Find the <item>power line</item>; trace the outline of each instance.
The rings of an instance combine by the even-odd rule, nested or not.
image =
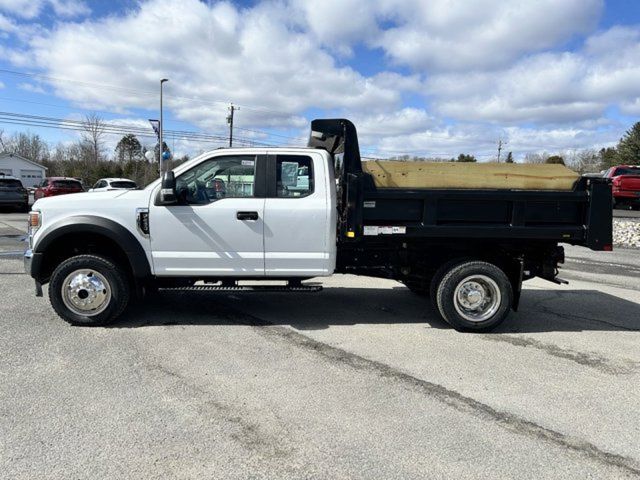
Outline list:
[[[94,109],[89,109],[77,107],[72,107],[68,105],[64,105],[20,99],[0,96],[0,100],[45,106],[62,109],[70,111],[79,111],[105,114],[109,115],[113,115],[113,111],[100,110]],[[258,134],[270,137],[274,137],[295,140],[300,139],[297,137],[275,133],[264,130],[250,129],[234,125],[234,130],[240,130]],[[175,123],[187,125],[193,124],[190,122],[183,121],[172,118],[170,123]],[[219,135],[225,135],[222,133],[213,133]]]
[[[0,124],[6,124],[26,126],[41,128],[49,128],[72,131],[85,132],[84,123],[80,121],[33,115],[20,114],[9,112],[0,112]],[[169,137],[195,142],[220,144],[226,142],[226,137],[222,136],[205,134],[198,132],[179,130],[172,130],[170,129],[165,131]],[[142,137],[155,138],[156,136],[147,128],[119,123],[107,123],[105,122],[102,129],[107,134],[134,134]],[[244,145],[251,145],[269,147],[278,146],[268,143],[258,142],[253,139],[245,137],[237,137],[238,142]]]

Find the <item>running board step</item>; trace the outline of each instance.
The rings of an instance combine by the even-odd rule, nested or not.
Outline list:
[[[194,285],[196,286],[180,287],[170,287],[166,288],[160,287],[159,290],[164,291],[204,291],[227,292],[297,292],[314,293],[322,291],[323,287],[318,285],[304,286],[242,286],[227,286],[205,285]]]

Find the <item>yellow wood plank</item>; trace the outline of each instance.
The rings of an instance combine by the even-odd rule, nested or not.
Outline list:
[[[455,162],[421,162],[379,161],[363,161],[363,170],[373,176],[377,188],[421,188],[444,189],[506,189],[529,190],[554,190],[571,191],[580,175],[562,165],[548,164],[467,163]]]

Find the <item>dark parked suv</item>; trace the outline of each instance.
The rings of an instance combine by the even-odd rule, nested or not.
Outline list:
[[[29,212],[28,191],[23,186],[20,180],[10,176],[0,176],[0,207],[9,207],[18,209],[23,212]]]

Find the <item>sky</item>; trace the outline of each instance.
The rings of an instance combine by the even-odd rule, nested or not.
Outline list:
[[[166,130],[200,132],[211,137],[169,136],[169,143],[175,154],[193,154],[222,146],[228,134],[226,120],[230,101],[240,108],[235,114],[235,144],[304,145],[312,118],[341,117],[352,119],[358,129],[364,156],[382,158],[397,155],[449,157],[468,152],[483,160],[495,160],[499,140],[518,159],[531,152],[563,153],[612,145],[640,118],[640,0],[262,0],[234,2],[188,0],[0,0],[0,112],[76,120],[94,112],[110,123],[151,131],[148,120],[159,116],[159,79],[168,78],[163,91]],[[19,125],[0,115],[0,127],[6,135],[29,129],[53,144],[77,140],[76,131]],[[119,136],[110,136],[106,148],[112,148]]]

